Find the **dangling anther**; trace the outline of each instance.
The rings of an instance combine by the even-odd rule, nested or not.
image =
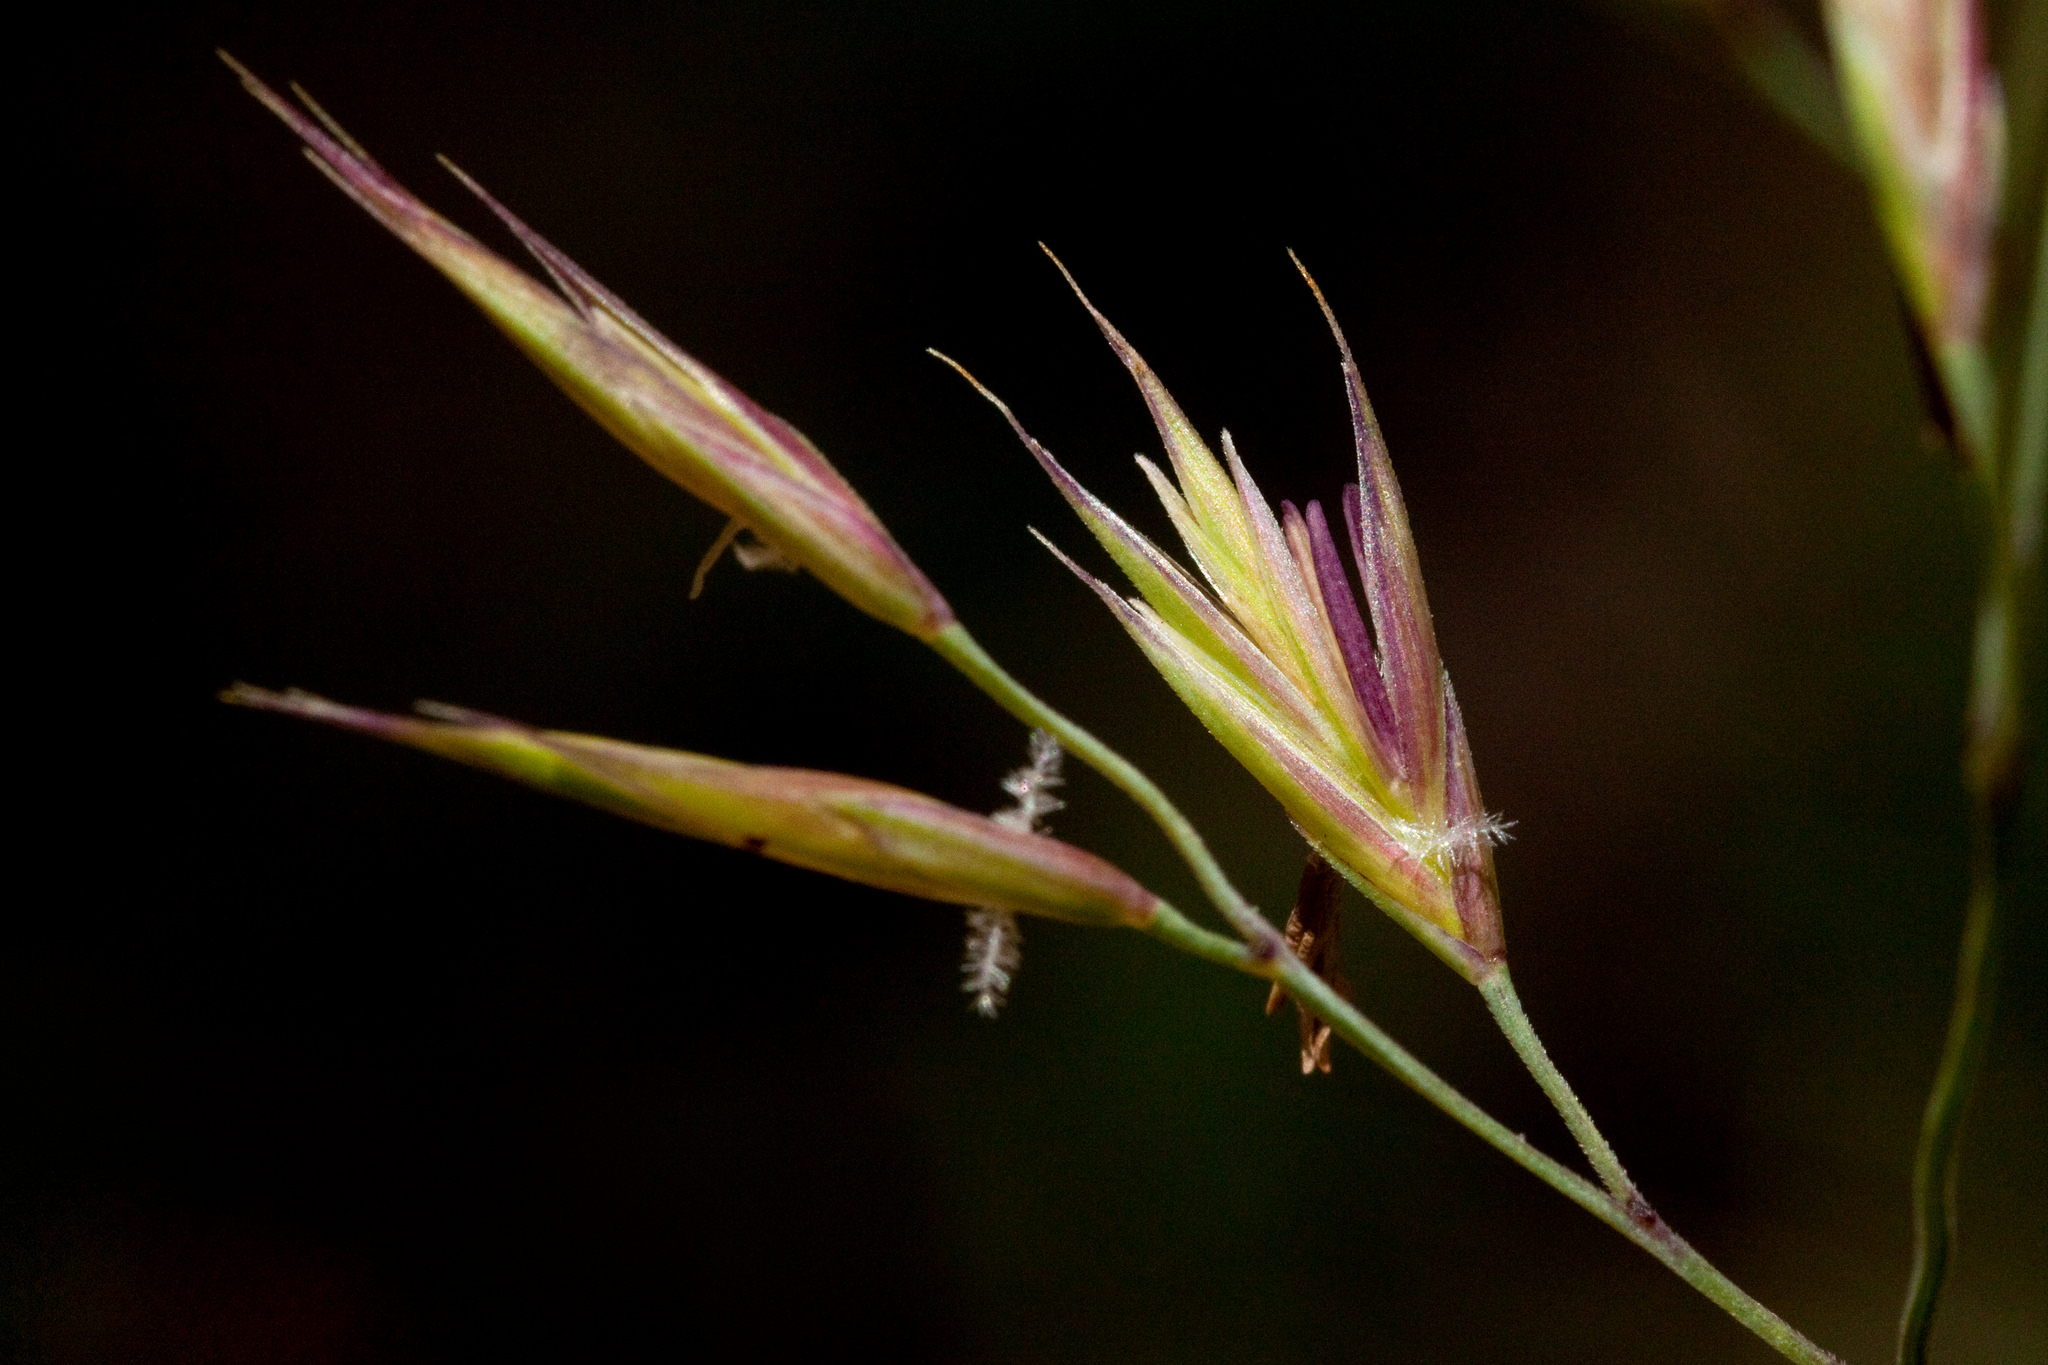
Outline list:
[[[1351,991],[1337,964],[1342,880],[1327,861],[1312,851],[1303,869],[1295,903],[1284,929],[1287,946],[1318,976],[1348,1000]],[[1331,1027],[1295,1000],[1300,1028],[1302,1074],[1307,1075],[1319,1070],[1327,1075],[1332,1070],[1331,1053],[1333,1033]],[[1273,985],[1265,1007],[1268,1015],[1276,1013],[1287,996],[1280,984]]]

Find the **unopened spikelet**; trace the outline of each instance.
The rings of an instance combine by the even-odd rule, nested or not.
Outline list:
[[[494,253],[408,192],[307,98],[295,106],[222,52],[249,92],[297,133],[310,160],[375,219],[442,273],[602,427],[661,474],[725,514],[730,521],[695,575],[693,597],[718,556],[730,547],[745,568],[802,568],[862,611],[928,642],[955,623],[951,608],[852,487],[807,438],[664,337],[451,163],[443,163],[534,256],[556,288],[552,290]]]
[[[441,755],[659,828],[890,891],[1010,914],[1035,914],[1098,927],[1144,927],[1152,922],[1162,902],[1121,870],[1084,850],[903,788],[839,773],[755,765],[573,733],[543,730],[462,708],[422,702],[417,716],[394,715],[345,706],[298,690],[280,693],[237,683],[221,700],[353,730]]]
[[[963,991],[973,996],[973,1008],[984,1017],[995,1018],[1005,1000],[1007,991],[1021,962],[1021,934],[1013,913],[996,907],[977,907],[966,912],[967,934],[963,965]],[[1061,771],[1062,751],[1056,739],[1042,728],[1031,733],[1029,766],[1012,771],[1001,784],[1015,804],[991,817],[995,823],[1021,833],[1044,833],[1044,818],[1065,805],[1050,789],[1063,785]]]
[[[1977,0],[1827,0],[1823,5],[1845,106],[1895,268],[1952,412],[1965,461],[1984,462],[1996,442],[1994,390],[1985,354],[2007,136],[2004,91],[1989,56],[1984,8]]]

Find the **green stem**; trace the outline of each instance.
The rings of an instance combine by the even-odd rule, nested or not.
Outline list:
[[[2013,848],[2023,772],[2024,695],[2033,631],[2040,609],[2039,556],[2048,453],[2048,210],[2043,213],[2026,335],[2022,344],[2011,467],[2005,478],[1992,480],[1994,519],[1991,550],[1975,628],[1964,773],[1971,795],[1970,887],[1950,1021],[1939,1068],[1924,1111],[1913,1176],[1914,1259],[1898,1336],[1900,1365],[1923,1365],[1956,1231],[1962,1121],[1985,1062],[1996,1001],[1999,892]]]
[[[1913,1176],[1914,1258],[1899,1335],[1899,1360],[1902,1365],[1923,1365],[1956,1229],[1956,1204],[1962,1119],[1985,1060],[1995,997],[1997,870],[1996,837],[1989,814],[1979,808],[1973,819],[1970,897],[1958,962],[1956,992],[1940,1066],[1924,1112]]]
[[[1156,909],[1154,917],[1144,931],[1176,948],[1221,966],[1270,980],[1274,974],[1270,961],[1242,942],[1197,925],[1172,906],[1162,901]]]
[[[1442,1080],[1356,1010],[1287,949],[1279,933],[1234,887],[1194,827],[1150,779],[1102,742],[1031,693],[984,652],[962,625],[954,624],[930,641],[935,650],[1019,720],[1052,733],[1070,753],[1092,766],[1154,817],[1244,943],[1202,928],[1163,902],[1147,929],[1153,936],[1203,959],[1282,984],[1363,1054],[1520,1165],[1647,1251],[1789,1359],[1812,1365],[1838,1365],[1837,1358],[1815,1345],[1728,1279],[1667,1227],[1634,1190],[1605,1141],[1542,1051],[1515,998],[1505,968],[1484,987],[1490,1007],[1565,1117],[1618,1198],[1536,1149]]]
[[[1994,505],[2001,495],[1997,442],[1997,387],[1990,357],[1980,343],[1942,344],[1933,354],[1938,378],[1955,421],[1955,436],[1966,467],[1974,473]]]
[[[1263,979],[1276,979],[1361,1053],[1526,1170],[1642,1248],[1788,1359],[1811,1365],[1840,1365],[1839,1359],[1810,1341],[1733,1283],[1673,1231],[1639,1199],[1633,1206],[1612,1198],[1596,1184],[1543,1153],[1474,1104],[1390,1038],[1290,952],[1268,955],[1192,924],[1170,907],[1162,906],[1148,930],[1154,937],[1192,954]]]
[[[1234,887],[1193,825],[1147,776],[1093,735],[1037,697],[997,664],[973,639],[964,626],[955,623],[930,640],[932,648],[1017,719],[1050,732],[1065,749],[1108,779],[1151,815],[1192,870],[1201,886],[1234,929],[1266,955],[1285,952],[1280,933]]]
[[[1625,1208],[1650,1210],[1588,1111],[1551,1059],[1528,1019],[1514,989],[1508,969],[1504,965],[1478,987],[1503,1033],[1564,1121],[1612,1197]]]

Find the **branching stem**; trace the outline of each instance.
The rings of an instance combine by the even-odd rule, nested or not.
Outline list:
[[[1902,1365],[1925,1365],[1934,1316],[1955,1234],[1962,1118],[1986,1057],[1996,986],[1997,863],[1992,818],[1980,810],[1973,818],[1970,895],[1958,961],[1956,991],[1941,1061],[1924,1113],[1913,1174],[1914,1259],[1900,1328],[1899,1359]]]
[[[1113,783],[1152,817],[1191,869],[1202,888],[1230,924],[1249,943],[1260,945],[1259,951],[1269,954],[1285,952],[1282,936],[1235,888],[1194,826],[1147,776],[1099,739],[1033,694],[992,659],[957,622],[930,640],[933,649],[1019,721],[1052,733],[1067,751]]]
[[[1597,1184],[1540,1151],[1477,1106],[1394,1041],[1289,952],[1269,957],[1189,922],[1170,907],[1162,906],[1149,931],[1153,936],[1189,953],[1262,979],[1277,980],[1365,1056],[1529,1172],[1642,1248],[1788,1359],[1807,1365],[1841,1365],[1838,1358],[1810,1341],[1722,1274],[1637,1199],[1634,1208],[1612,1197]]]
[[[1579,1098],[1549,1056],[1524,1011],[1511,980],[1509,970],[1504,965],[1478,987],[1500,1028],[1569,1129],[1613,1199],[1625,1208],[1651,1213],[1648,1206]]]
[[[985,653],[963,627],[955,624],[931,640],[933,648],[1020,721],[1051,732],[1069,752],[1107,778],[1153,816],[1243,943],[1202,928],[1162,903],[1148,931],[1156,938],[1206,960],[1281,984],[1359,1051],[1520,1165],[1647,1251],[1789,1359],[1808,1365],[1840,1365],[1836,1357],[1818,1347],[1729,1280],[1668,1228],[1636,1193],[1614,1155],[1541,1047],[1523,1014],[1504,967],[1481,989],[1503,1028],[1538,1078],[1617,1197],[1541,1152],[1498,1122],[1402,1048],[1289,952],[1279,931],[1236,890],[1195,828],[1152,781],[1103,742],[1034,695]]]

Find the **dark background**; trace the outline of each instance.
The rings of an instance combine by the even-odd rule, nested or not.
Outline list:
[[[87,14],[22,137],[53,153],[44,248],[16,265],[45,354],[16,402],[62,425],[19,444],[18,536],[42,549],[17,585],[39,813],[16,825],[23,885],[0,986],[6,1351],[52,1363],[883,1357],[906,1360],[1766,1361],[1769,1352],[1669,1274],[1349,1052],[1329,1079],[1296,1075],[1292,1021],[1260,1017],[1261,988],[1128,936],[1033,923],[1012,1008],[991,1026],[956,991],[959,915],[675,840],[369,741],[216,705],[232,678],[394,708],[420,695],[645,742],[864,773],[990,809],[1024,735],[936,660],[804,580],[721,568],[694,604],[688,575],[720,520],[607,441],[434,275],[326,184],[210,54],[221,44],[272,81],[301,80],[406,183],[480,232],[493,227],[430,160],[443,150],[696,354],[817,440],[997,656],[1160,778],[1257,901],[1284,909],[1299,849],[1279,811],[1198,729],[1095,602],[1026,537],[1027,523],[1103,562],[995,415],[921,348],[958,356],[1100,493],[1164,535],[1129,453],[1157,446],[1129,384],[1033,242],[1052,243],[1209,432],[1228,423],[1271,497],[1331,497],[1348,474],[1348,434],[1334,352],[1282,249],[1301,251],[1345,322],[1392,442],[1489,803],[1520,823],[1500,862],[1516,981],[1537,1025],[1657,1205],[1736,1280],[1852,1360],[1885,1360],[1908,1255],[1907,1166],[1945,1015],[1964,882],[1959,727],[1974,560],[1972,512],[1924,429],[1893,293],[1861,189],[1694,49],[1572,5],[558,5],[182,6]],[[2048,1358],[2048,958],[2036,841],[1990,1068],[1968,1134],[1962,1250],[1935,1344],[1944,1365]],[[1503,1119],[1559,1154],[1569,1142],[1465,985],[1355,900],[1347,964],[1366,1010]],[[1194,909],[1191,882],[1128,804],[1083,772],[1056,827]]]

